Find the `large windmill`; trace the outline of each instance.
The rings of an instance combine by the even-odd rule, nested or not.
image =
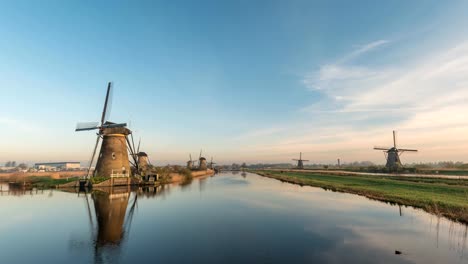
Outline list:
[[[108,121],[111,107],[112,83],[108,82],[107,91],[105,99],[104,106],[100,122],[94,122],[78,123],[75,131],[97,130],[97,139],[92,154],[88,169],[87,178],[91,177],[91,169],[100,140],[102,139],[101,148],[93,175],[105,177],[109,177],[112,175],[129,175],[131,171],[130,169],[129,150],[133,159],[133,164],[138,172],[138,167],[137,156],[133,150],[135,149],[133,141],[133,137],[131,137],[132,142],[131,144],[128,136],[133,134],[130,129],[126,128],[127,123],[115,123]]]
[[[412,149],[398,148],[397,145],[397,135],[396,131],[393,131],[393,147],[374,147],[374,150],[382,150],[384,153],[385,157],[387,161],[386,166],[390,171],[397,171],[401,168],[403,167],[401,162],[400,157],[404,152],[416,152],[419,150]]]
[[[304,169],[304,167],[303,162],[306,161],[310,161],[308,160],[303,160],[302,157],[302,152],[300,152],[300,156],[299,159],[294,159],[292,160],[297,161],[297,168],[300,169]]]

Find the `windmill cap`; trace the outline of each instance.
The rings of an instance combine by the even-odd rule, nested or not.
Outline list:
[[[107,135],[114,134],[118,134],[127,135],[131,134],[131,131],[128,129],[124,127],[114,127],[112,128],[104,128],[102,134]]]
[[[136,153],[138,154],[136,155],[140,157],[143,156],[147,157],[148,156],[147,153],[143,152]]]

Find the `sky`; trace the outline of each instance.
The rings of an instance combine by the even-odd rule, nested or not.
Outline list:
[[[203,155],[220,163],[292,162],[300,153],[312,163],[334,163],[338,157],[344,162],[369,160],[381,164],[385,162],[383,153],[373,150],[374,146],[392,146],[392,130],[398,130],[398,146],[419,149],[418,153],[402,155],[403,163],[450,160],[468,162],[468,1],[281,1],[267,0],[243,1],[24,1],[0,1],[0,163],[11,160],[19,162],[72,161],[88,162],[95,140],[93,131],[75,132],[76,122],[99,121],[103,106],[107,82],[112,81],[114,90],[110,122],[126,122],[153,164],[184,164],[190,152],[194,158],[203,148]]]

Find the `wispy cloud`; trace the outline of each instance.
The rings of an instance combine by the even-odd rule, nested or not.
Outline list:
[[[357,49],[340,59],[338,63],[342,64],[362,55],[366,53],[376,49],[389,43],[389,41],[387,40],[376,40],[378,41],[371,42],[364,45],[357,46]]]
[[[5,117],[0,117],[0,125],[4,126],[10,129],[14,129],[15,131],[32,132],[37,131],[41,128],[39,126],[32,124],[29,122],[24,121],[17,119],[13,119]]]

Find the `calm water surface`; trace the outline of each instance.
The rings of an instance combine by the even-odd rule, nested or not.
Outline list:
[[[467,226],[436,217],[412,208],[394,206],[350,194],[336,193],[312,187],[302,187],[250,174],[223,173],[212,177],[194,180],[191,184],[181,186],[171,185],[163,188],[129,191],[125,189],[101,190],[86,194],[60,191],[14,192],[3,185],[0,200],[0,263],[136,263],[142,261],[146,263],[468,263]],[[395,250],[401,251],[402,255],[396,255]]]

